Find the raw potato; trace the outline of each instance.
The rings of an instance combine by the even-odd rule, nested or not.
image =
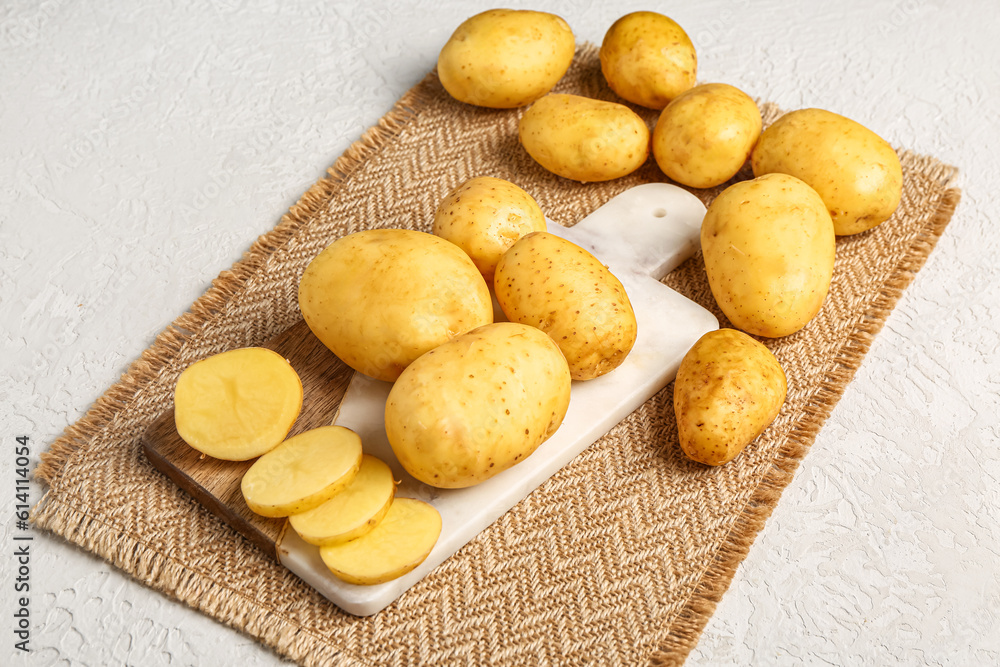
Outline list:
[[[244,474],[241,484],[242,493],[249,508],[256,513],[268,517],[282,517],[307,511],[317,507],[336,495],[354,479],[362,463],[362,448],[359,436],[349,429],[338,426],[324,426],[307,431],[288,439],[258,459]]]
[[[630,174],[641,166],[648,157],[650,137],[648,127],[636,113],[624,105],[567,94],[549,94],[539,100],[524,113],[519,125],[520,142],[531,157],[547,170],[565,178],[583,182],[607,181]]]
[[[601,69],[608,84],[619,96],[633,103],[654,109],[663,109],[670,101],[695,84],[697,65],[696,51],[687,34],[675,21],[661,14],[648,11],[638,11],[619,18],[606,33],[600,51]]]
[[[709,465],[718,466],[730,461],[771,424],[783,405],[787,392],[787,382],[782,368],[768,348],[744,333],[731,329],[722,329],[706,334],[690,349],[681,362],[674,384],[674,406],[681,448],[690,459]]]
[[[319,546],[324,546],[343,543],[361,536],[374,529],[384,517],[392,504],[396,485],[390,468],[380,459],[366,454],[362,459],[361,467],[352,482],[330,499],[312,510],[289,516],[289,523],[304,541]]]
[[[268,349],[253,347],[227,351],[194,363],[181,373],[176,386],[174,400],[176,431],[187,444],[206,455],[222,460],[241,461],[256,457],[274,448],[284,439],[297,418],[302,406],[303,388],[297,373],[282,356]]]
[[[440,52],[437,69],[442,85],[454,98],[462,102],[485,107],[507,109],[527,105],[548,93],[567,71],[575,53],[575,39],[569,26],[561,17],[549,13],[527,10],[493,9],[469,18],[459,26]]]
[[[432,350],[412,363],[394,384],[386,401],[385,422],[387,437],[399,462],[414,478],[438,488],[461,488],[477,484],[525,459],[560,426],[569,405],[571,380],[566,360],[551,339],[538,329],[517,323],[504,322],[483,326]]]
[[[752,166],[755,176],[776,172],[789,174],[804,181],[817,191],[829,210],[837,236],[856,234],[872,228],[889,218],[896,209],[901,199],[902,173],[898,156],[886,141],[859,123],[834,113],[819,109],[805,109],[791,112],[781,117],[762,134],[752,156]]]
[[[496,265],[503,253],[516,241],[529,232],[546,230],[546,220],[537,202],[524,190],[510,181],[492,177],[477,177],[467,181],[447,195],[437,209],[433,224],[434,234],[454,243],[468,254],[482,274],[488,285],[492,285]]]
[[[653,133],[652,148],[655,159],[661,170],[670,178],[683,185],[698,188],[710,188],[721,184],[735,176],[749,158],[762,129],[761,114],[755,102],[741,90],[726,84],[705,84],[694,87],[678,96],[668,104],[659,117]]]
[[[440,534],[442,523],[440,515],[434,507],[422,501],[400,497],[393,502],[386,516],[373,530],[358,538],[342,544],[321,547],[319,551],[322,560],[334,575],[348,583],[359,585],[374,585],[384,583],[404,575],[419,566],[431,552]]]
[[[350,367],[377,379],[393,382],[407,365],[422,354],[456,336],[493,320],[493,308],[489,288],[471,259],[456,245],[430,234],[402,229],[377,229],[358,232],[339,239],[317,256],[304,271],[299,288],[299,303],[306,323],[319,340]]]
[[[574,380],[591,379],[612,371],[622,363],[636,342],[637,324],[632,306],[621,282],[593,255],[578,245],[547,232],[537,232],[525,236],[511,247],[501,260],[495,276],[494,287],[498,303],[509,320],[539,328],[551,337],[565,356]]]
[[[769,337],[787,336],[803,328],[819,311],[829,290],[834,266],[835,242],[833,224],[823,202],[815,191],[800,180],[784,174],[769,174],[750,181],[739,182],[723,191],[710,205],[702,224],[701,243],[710,288],[721,309],[735,326],[751,334]]]

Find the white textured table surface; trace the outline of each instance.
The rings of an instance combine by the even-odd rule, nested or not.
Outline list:
[[[255,642],[126,578],[100,560],[47,534],[34,534],[30,565],[31,655],[14,649],[15,547],[14,438],[30,435],[33,458],[100,395],[153,339],[298,198],[337,156],[434,65],[438,51],[459,21],[493,5],[439,0],[408,5],[369,0],[363,3],[137,2],[112,10],[70,0],[16,1],[0,5],[0,393],[4,405],[0,423],[3,530],[0,663],[38,665],[270,665],[284,662]],[[611,3],[566,1],[506,4],[544,9],[566,17],[580,41],[599,42],[612,21],[629,10],[653,8],[669,14],[688,30],[699,52],[699,79],[726,82],[787,108],[825,107],[863,122],[892,142],[960,166],[963,201],[940,244],[896,308],[719,605],[688,664],[1000,665],[1000,244],[1000,215],[990,193],[1000,179],[1000,73],[1000,2],[903,1],[795,2]]]

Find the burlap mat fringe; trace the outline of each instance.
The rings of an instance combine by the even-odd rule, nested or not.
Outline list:
[[[258,614],[252,602],[260,602],[249,598],[244,592],[228,586],[219,587],[209,574],[192,568],[187,564],[152,548],[141,540],[99,520],[86,511],[75,507],[72,499],[61,493],[58,502],[44,503],[35,520],[66,540],[98,555],[119,569],[155,590],[223,622],[235,630],[247,633],[280,654],[295,656],[302,665],[348,665],[362,667],[375,667],[345,655],[343,651],[334,648],[321,637],[294,623],[281,612],[274,610],[267,614]]]

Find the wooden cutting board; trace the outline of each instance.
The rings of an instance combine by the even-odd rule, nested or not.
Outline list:
[[[245,503],[240,486],[243,474],[253,464],[253,460],[240,462],[219,460],[202,454],[185,443],[178,434],[174,424],[174,411],[170,410],[150,425],[144,434],[142,441],[144,452],[153,465],[164,473],[199,502],[263,550],[278,558],[277,549],[288,520],[263,517],[252,512]],[[313,335],[303,320],[261,346],[283,355],[298,373],[303,385],[303,406],[289,436],[332,422],[354,371],[341,361]]]
[[[252,463],[213,460],[187,446],[176,432],[172,410],[153,423],[143,437],[143,448],[150,461],[205,506],[347,612],[358,615],[372,615],[388,605],[672,380],[684,354],[702,334],[719,327],[713,314],[660,283],[659,279],[695,252],[705,207],[695,196],[670,184],[650,183],[625,191],[570,229],[549,222],[549,230],[591,251],[623,282],[636,314],[639,334],[635,345],[622,366],[601,378],[572,384],[570,406],[564,421],[556,433],[523,462],[478,485],[464,489],[436,489],[411,478],[397,461],[385,434],[383,412],[390,385],[353,372],[322,345],[302,321],[264,345],[287,358],[302,380],[305,403],[291,435],[332,422],[353,429],[361,436],[364,451],[389,463],[399,484],[396,497],[416,497],[433,504],[443,516],[442,534],[431,554],[416,570],[398,579],[375,586],[355,586],[336,579],[323,565],[316,548],[302,541],[292,530],[286,530],[287,520],[258,517],[245,505],[240,488],[241,476]]]

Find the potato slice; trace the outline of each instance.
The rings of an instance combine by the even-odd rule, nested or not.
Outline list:
[[[269,517],[284,517],[316,508],[344,489],[357,475],[362,459],[362,447],[360,437],[349,429],[338,426],[325,426],[310,430],[288,439],[257,460],[245,473],[241,485],[242,493],[250,509],[258,514]]]
[[[311,510],[290,516],[289,520],[292,527],[306,542],[319,546],[339,544],[359,537],[372,530],[384,518],[392,503],[395,491],[395,482],[389,466],[374,456],[364,455],[357,476],[339,493],[326,502]]]
[[[194,363],[181,373],[175,389],[175,426],[181,438],[196,450],[218,459],[240,461],[260,456],[282,442],[297,418],[302,406],[303,392],[301,381],[292,366],[278,353],[265,348],[251,347],[227,351]]]
[[[334,575],[348,583],[362,585],[373,585],[387,582],[406,574],[420,565],[431,552],[440,534],[442,523],[441,516],[434,507],[420,500],[399,497],[393,502],[385,518],[373,530],[358,538],[342,544],[320,548],[321,558]]]

